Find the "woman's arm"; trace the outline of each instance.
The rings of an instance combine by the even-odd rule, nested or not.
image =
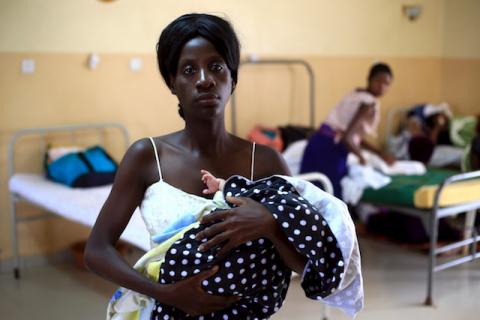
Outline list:
[[[237,208],[215,212],[203,217],[201,222],[207,224],[216,221],[220,221],[197,234],[197,239],[210,238],[210,240],[203,244],[201,250],[207,250],[212,247],[223,244],[222,248],[218,251],[218,256],[222,256],[234,248],[246,242],[260,238],[267,238],[272,242],[279,253],[282,259],[287,266],[298,273],[303,273],[306,262],[306,258],[296,251],[289,241],[272,215],[263,205],[249,198],[236,198],[228,197],[227,200],[232,203],[237,204]],[[260,178],[276,174],[283,175],[290,175],[289,171],[280,155],[272,149],[261,146],[257,148],[255,172],[262,173]]]
[[[363,122],[369,119],[373,118],[375,112],[376,112],[373,104],[361,104],[360,108],[357,111],[350,123],[347,129],[342,137],[342,142],[346,145],[350,152],[354,153],[359,159],[361,164],[365,164],[365,160],[361,153],[360,146],[382,158],[386,162],[389,164],[393,164],[396,159],[392,156],[383,152],[378,148],[374,146],[361,137],[361,143],[359,147],[355,142],[353,137],[357,136],[361,131],[362,133]]]
[[[152,282],[130,267],[118,254],[115,249],[115,245],[134,211],[142,199],[145,188],[145,180],[144,173],[141,168],[145,168],[148,156],[146,141],[138,141],[129,148],[119,166],[111,192],[101,210],[87,243],[85,254],[85,263],[90,270],[111,281],[120,285],[150,296],[156,296],[157,286]]]
[[[345,144],[349,151],[356,155],[359,159],[361,164],[365,164],[365,160],[362,156],[360,146],[355,143],[354,138],[356,135],[357,137],[362,130],[364,120],[365,121],[369,118],[373,117],[373,113],[375,112],[374,104],[361,104],[348,126],[342,137],[342,142]],[[363,136],[361,141],[363,144]]]
[[[115,250],[115,245],[130,219],[132,214],[143,198],[146,186],[145,182],[149,167],[154,156],[150,142],[146,140],[140,140],[131,146],[124,157],[118,169],[112,189],[98,217],[87,243],[85,254],[85,262],[88,268],[99,275],[119,285],[151,297],[162,303],[177,307],[189,314],[193,315],[202,314],[225,308],[238,299],[234,297],[224,297],[209,295],[201,288],[201,282],[215,273],[217,268],[211,269],[187,279],[170,285],[162,285],[152,281],[128,265]]]

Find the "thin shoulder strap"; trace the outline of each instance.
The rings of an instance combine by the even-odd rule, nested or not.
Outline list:
[[[251,163],[251,169],[250,180],[254,181],[253,180],[254,176],[254,170],[255,154],[255,148],[256,144],[254,141],[252,146]]]
[[[150,140],[153,146],[154,151],[157,165],[159,176],[160,181],[163,180],[160,164],[160,163],[156,146],[154,141],[152,137],[149,137]]]

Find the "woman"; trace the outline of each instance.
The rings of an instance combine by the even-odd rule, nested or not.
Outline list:
[[[356,155],[362,164],[366,164],[361,152],[362,147],[378,155],[388,163],[393,163],[394,159],[389,155],[383,153],[364,139],[365,135],[375,135],[379,120],[379,103],[378,98],[384,95],[390,86],[393,79],[393,74],[389,66],[381,62],[372,66],[369,73],[367,87],[354,90],[345,96],[331,112],[320,128],[310,139],[304,153],[300,173],[315,172],[321,172],[328,176],[332,183],[335,195],[341,199],[342,191],[340,181],[348,173],[347,162],[347,157],[350,152]]]
[[[151,312],[151,319],[166,319],[202,315],[196,319],[224,319],[228,315],[233,318],[244,319],[232,306],[246,297],[209,294],[203,288],[212,276],[223,270],[219,266],[220,262],[207,270],[194,270],[193,275],[179,281],[162,281],[170,275],[178,276],[174,264],[181,264],[182,259],[171,258],[165,266],[170,271],[160,272],[161,283],[152,281],[130,267],[116,253],[114,246],[129,220],[135,208],[140,205],[142,216],[152,236],[164,230],[166,220],[174,220],[202,205],[207,201],[202,192],[204,186],[200,179],[202,168],[222,178],[238,175],[259,179],[274,175],[288,175],[288,171],[281,158],[275,151],[263,146],[255,147],[249,142],[227,133],[224,123],[225,106],[236,85],[239,62],[239,44],[231,25],[219,17],[202,14],[187,14],[173,21],[162,33],[157,46],[157,57],[161,73],[168,87],[179,100],[179,114],[185,121],[185,129],[164,136],[139,140],[129,148],[120,165],[110,194],[100,213],[87,244],[85,259],[87,266],[104,278],[156,300],[155,308]],[[264,243],[263,239],[269,240],[285,267],[303,274],[307,259],[294,248],[269,211],[257,201],[247,198],[231,198],[226,198],[235,208],[213,212],[202,221],[206,226],[196,236],[201,243],[197,250],[202,252],[218,248],[218,258],[232,251],[238,252],[240,247],[253,241]],[[286,294],[286,288],[272,288],[272,292],[280,290]],[[252,310],[246,310],[248,317],[252,316]],[[253,314],[255,318],[269,318]]]

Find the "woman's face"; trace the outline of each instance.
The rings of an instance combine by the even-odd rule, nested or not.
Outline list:
[[[383,96],[386,93],[390,86],[392,81],[392,78],[390,74],[383,72],[376,75],[371,79],[369,80],[368,87],[369,90],[374,96],[379,97]]]
[[[223,58],[209,41],[201,37],[197,37],[188,41],[184,46],[180,54],[176,75],[171,80],[171,90],[178,98],[186,119],[193,117],[209,118],[222,113],[232,91],[232,80],[230,72]]]

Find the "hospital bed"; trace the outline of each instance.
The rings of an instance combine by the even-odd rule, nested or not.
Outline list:
[[[480,239],[477,234],[474,224],[477,211],[480,207],[480,171],[455,174],[444,170],[429,169],[426,175],[421,177],[394,177],[391,184],[379,190],[367,190],[363,196],[362,202],[379,204],[391,210],[415,216],[421,219],[430,237],[427,291],[427,296],[425,300],[426,305],[433,305],[433,291],[434,273],[475,259],[480,258],[480,253],[476,251],[476,244]],[[437,241],[438,235],[438,219],[457,215],[461,213],[466,213],[463,240],[443,247],[438,247]],[[406,116],[412,107],[391,109],[387,114],[386,135],[388,141],[405,126]],[[452,146],[437,146],[432,156],[432,163],[459,163],[465,149]],[[437,255],[455,249],[463,247],[463,257],[436,265]]]
[[[474,225],[476,213],[480,208],[480,171],[461,173],[443,169],[428,169],[426,174],[419,176],[409,176],[403,175],[391,176],[392,180],[388,185],[377,190],[367,189],[362,196],[361,203],[367,203],[397,212],[419,217],[423,223],[430,237],[429,258],[427,270],[427,297],[425,301],[425,305],[433,305],[432,299],[434,278],[433,273],[480,258],[480,252],[476,252],[476,243],[480,241],[480,237],[477,232]],[[463,240],[441,247],[437,245],[439,219],[456,216],[462,213],[466,214]],[[437,265],[437,256],[460,247],[464,248],[462,257]],[[286,151],[284,155],[287,164],[297,165],[291,168],[292,173],[298,169],[302,154],[299,150],[292,152]],[[299,141],[295,144],[300,148],[306,146],[306,141]]]
[[[383,207],[393,211],[415,216],[422,220],[430,237],[429,256],[427,270],[427,293],[424,305],[433,305],[434,273],[449,268],[480,258],[480,252],[477,252],[477,244],[480,240],[474,225],[476,211],[480,209],[480,171],[452,174],[452,172],[437,170],[429,170],[424,176],[394,176],[391,183],[384,187],[377,190],[368,189],[364,193],[361,201]],[[455,216],[466,212],[465,225],[465,231],[463,239],[440,247],[438,241],[438,233],[439,219]],[[462,247],[465,249],[462,256],[442,263],[437,263],[437,255]]]
[[[384,187],[376,190],[366,189],[360,202],[382,207],[390,210],[419,217],[423,223],[430,237],[429,258],[427,270],[427,297],[425,301],[425,305],[433,305],[432,299],[434,278],[433,273],[480,258],[480,252],[476,252],[476,244],[480,239],[474,226],[476,211],[480,209],[480,171],[463,173],[442,169],[428,169],[426,174],[419,176],[409,176],[403,175],[391,176],[392,181]],[[462,213],[466,214],[463,240],[441,247],[437,245],[439,219],[456,216]],[[306,141],[298,141],[292,147],[297,149],[292,153],[287,149],[283,154],[287,164],[292,165],[291,172],[298,170],[302,155],[301,149],[306,147]],[[445,263],[437,264],[437,256],[443,253],[460,247],[464,247],[463,256]]]
[[[82,141],[80,135],[92,134],[97,137],[97,144],[104,146],[106,139],[106,133],[122,140],[123,153],[129,145],[129,134],[125,127],[119,124],[112,123],[108,124],[91,124],[28,129],[17,131],[13,136],[10,142],[8,154],[8,162],[11,220],[11,239],[15,278],[20,278],[20,265],[19,242],[17,230],[19,224],[46,218],[57,216],[91,227],[94,225],[98,214],[110,191],[111,186],[107,186],[88,188],[71,188],[48,180],[43,173],[26,173],[17,169],[15,150],[19,149],[22,139],[34,138],[39,140],[37,147],[42,155],[45,153],[49,140],[61,135],[69,137],[69,143],[73,145]],[[137,209],[134,213],[128,225],[119,238],[145,251],[150,250],[150,243],[149,234]],[[45,213],[26,216],[18,213],[18,206],[22,201],[43,209]]]

